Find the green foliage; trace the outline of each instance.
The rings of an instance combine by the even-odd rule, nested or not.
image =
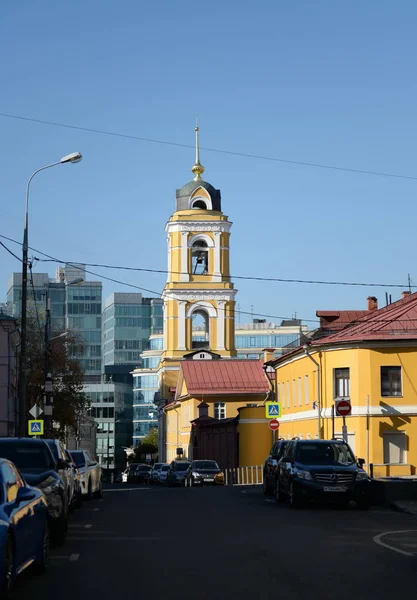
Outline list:
[[[134,449],[135,455],[130,457],[128,462],[141,462],[146,454],[155,455],[158,451],[158,432],[157,428],[151,428],[149,432],[140,442]]]
[[[49,368],[53,381],[53,418],[55,427],[54,434],[64,440],[68,430],[75,433],[79,419],[86,409],[88,400],[83,391],[83,371],[80,361],[71,357],[69,348],[79,342],[75,335],[69,334],[64,337],[51,340]],[[27,350],[28,368],[27,411],[36,403],[43,407],[45,368],[45,347],[42,330],[35,315],[29,313],[27,324]]]

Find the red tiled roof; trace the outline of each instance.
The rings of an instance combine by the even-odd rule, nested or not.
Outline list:
[[[320,327],[327,330],[339,330],[344,328],[350,323],[355,322],[371,312],[367,310],[352,310],[332,311],[318,310],[315,315],[320,318]]]
[[[358,322],[322,339],[318,339],[312,342],[311,346],[334,343],[357,341],[386,340],[394,340],[417,339],[417,292],[403,298],[392,304],[378,310],[366,312],[365,316],[361,317]]]
[[[193,360],[181,362],[181,367],[184,377],[189,395],[228,395],[259,394],[266,393],[269,389],[269,385],[263,370],[261,361],[255,360],[224,359],[222,360]]]

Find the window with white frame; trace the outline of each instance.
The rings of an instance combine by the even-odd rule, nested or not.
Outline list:
[[[302,381],[300,376],[298,379],[298,402],[299,406],[302,406]]]
[[[290,383],[288,380],[286,383],[286,392],[287,404],[287,408],[290,408],[291,404],[290,393]]]
[[[305,404],[309,404],[309,381],[308,376],[307,374],[304,378],[304,382],[305,394],[304,399],[305,397]]]
[[[350,398],[350,368],[335,368],[334,371],[334,398]]]
[[[390,432],[388,433],[383,433],[384,464],[406,464],[406,436],[405,432]]]
[[[381,396],[385,397],[396,396],[402,396],[401,366],[381,366]]]
[[[293,402],[293,406],[296,407],[297,405],[297,392],[296,381],[294,378],[292,381],[292,388]]]
[[[225,419],[226,417],[226,406],[224,402],[216,402],[218,403],[214,403],[214,418],[219,419]]]

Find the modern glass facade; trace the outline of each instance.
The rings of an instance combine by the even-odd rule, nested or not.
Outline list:
[[[135,374],[133,378],[133,441],[135,445],[145,436],[149,433],[150,428],[158,426],[157,411],[156,405],[154,404],[156,395],[159,391],[158,377],[155,371],[149,371],[146,369],[141,369],[139,374]],[[151,357],[157,358],[159,364],[159,357]]]
[[[138,293],[114,293],[106,300],[103,312],[103,333],[102,337],[103,355],[103,365],[128,364],[141,365],[141,353],[148,348],[149,336],[153,333],[161,331],[163,326],[162,307],[162,300],[158,298],[144,298]]]
[[[132,389],[130,384],[106,382],[98,384],[91,384],[84,386],[84,392],[89,397],[91,414],[97,425],[97,443],[96,452],[98,461],[106,469],[123,469],[125,465],[125,455],[124,448],[131,446],[132,434]]]
[[[47,273],[33,273],[33,286],[29,281],[28,290],[28,313],[35,310],[35,299],[41,321],[44,319],[46,302],[49,297],[51,316],[51,326],[52,336],[57,335],[67,330],[72,332],[79,338],[79,342],[70,349],[71,355],[81,361],[84,370],[86,382],[100,381],[101,372],[101,322],[102,288],[101,282],[91,282],[85,280],[85,270],[83,265],[58,267],[55,279],[51,279]],[[21,310],[21,273],[14,273],[8,281],[7,302],[12,315],[19,318]]]

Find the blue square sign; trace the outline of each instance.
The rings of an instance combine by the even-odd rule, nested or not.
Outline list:
[[[275,419],[281,417],[281,406],[279,402],[267,402],[265,403],[266,411],[266,418],[271,419]]]

